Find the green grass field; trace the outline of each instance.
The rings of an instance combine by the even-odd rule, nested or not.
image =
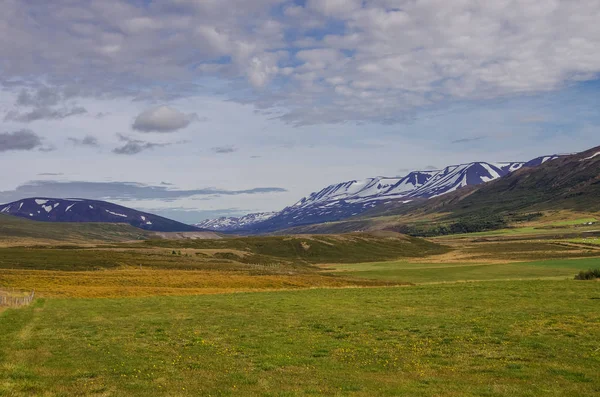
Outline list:
[[[600,310],[600,286],[597,282],[541,281],[497,282],[369,289],[319,290],[184,297],[40,300],[32,307],[0,313],[0,394],[10,396],[71,396],[75,395],[116,396],[258,395],[271,396],[293,395],[530,396],[591,396],[600,393],[597,376],[600,371]]]
[[[465,281],[475,281],[509,279],[531,279],[558,278],[562,279],[571,278],[580,270],[587,270],[591,268],[600,268],[600,258],[585,258],[583,259],[566,259],[500,264],[422,263],[412,263],[404,261],[339,265],[327,266],[328,270],[335,271],[347,276],[390,281],[402,281],[414,283],[431,283]]]
[[[538,234],[544,232],[534,227],[515,227],[481,232],[467,233],[462,233],[443,236],[437,237],[443,239],[455,239],[467,237],[477,237],[496,236],[513,235],[517,235]]]
[[[581,218],[577,219],[562,221],[552,223],[551,226],[568,226],[583,225],[589,223],[597,222],[597,218]]]
[[[594,237],[596,238],[581,238],[567,240],[570,242],[585,244],[600,245],[600,238]]]
[[[590,226],[578,223],[574,223],[565,221],[567,222],[561,222],[547,226],[539,226],[535,227],[531,226],[523,227],[516,227],[480,232],[455,234],[442,236],[433,238],[433,240],[441,240],[456,239],[476,237],[491,237],[530,236],[547,236],[574,233],[580,234],[587,231],[597,230],[598,229],[597,225]]]

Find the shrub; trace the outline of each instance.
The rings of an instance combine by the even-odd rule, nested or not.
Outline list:
[[[510,217],[512,221],[519,222],[525,222],[534,220],[542,217],[544,215],[540,212],[535,212],[537,213],[516,214],[510,213],[508,214]]]
[[[580,271],[575,277],[576,280],[589,280],[600,279],[600,268],[595,268],[597,269],[591,269],[587,271]]]

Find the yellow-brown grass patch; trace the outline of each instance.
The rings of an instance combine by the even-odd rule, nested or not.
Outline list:
[[[199,271],[187,270],[155,270],[121,269],[119,270],[89,271],[74,272],[68,271],[7,270],[0,273],[0,285],[13,288],[28,289],[35,289],[37,296],[44,297],[65,297],[98,298],[166,295],[190,295],[309,288],[331,288],[392,285],[398,285],[398,283],[371,281],[311,273],[305,274],[258,275],[240,272]]]

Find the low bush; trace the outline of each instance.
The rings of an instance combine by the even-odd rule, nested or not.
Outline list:
[[[597,269],[591,269],[587,271],[580,271],[575,277],[576,280],[591,280],[600,279],[600,268],[595,268]]]

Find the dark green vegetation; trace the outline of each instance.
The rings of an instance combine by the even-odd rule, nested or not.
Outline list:
[[[595,268],[597,269],[592,269],[585,271],[580,271],[575,277],[576,280],[591,280],[600,279],[600,268]]]
[[[231,249],[250,253],[254,255],[247,260],[251,262],[255,259],[262,262],[266,257],[275,258],[279,260],[299,261],[309,263],[351,263],[368,261],[389,260],[405,257],[419,257],[445,253],[449,250],[441,245],[422,239],[390,233],[384,233],[377,235],[358,233],[334,236],[279,236],[257,237],[229,238],[217,240],[181,240],[177,241],[159,240],[151,240],[144,242],[145,246],[172,248],[213,249],[222,250]]]
[[[207,270],[213,269],[225,270],[238,269],[242,266],[231,261],[214,258],[209,261],[189,255],[174,256],[165,251],[149,251],[103,249],[89,248],[83,248],[75,246],[37,246],[32,247],[16,247],[0,248],[0,269],[58,270],[65,271],[86,271],[115,269],[125,267],[143,267],[153,269],[170,269]]]
[[[35,239],[62,241],[68,242],[77,241],[115,241],[137,240],[149,238],[151,234],[140,229],[135,228],[129,225],[117,224],[95,223],[49,223],[32,221],[12,216],[4,215],[0,214],[0,242],[4,240]]]
[[[396,231],[414,236],[429,237],[468,233],[474,233],[492,230],[496,230],[508,226],[511,222],[504,217],[492,215],[481,217],[473,216],[454,221],[454,220],[445,221],[426,224],[421,222],[405,224],[391,228]]]
[[[142,267],[154,269],[225,270],[246,269],[255,265],[275,265],[285,268],[310,270],[310,264],[319,263],[353,263],[371,260],[389,260],[401,258],[419,257],[445,253],[450,250],[445,246],[421,239],[392,234],[382,238],[373,235],[358,235],[303,237],[255,237],[212,240],[147,240],[139,244],[125,244],[95,248],[86,248],[74,246],[40,246],[0,248],[0,268],[9,269],[59,270],[70,271],[113,269],[124,267]]]
[[[15,396],[46,395],[182,396],[187,395],[288,395],[535,396],[591,396],[600,393],[597,375],[600,371],[600,355],[597,342],[600,335],[599,291],[597,284],[571,281],[519,281],[372,289],[328,290],[163,298],[40,300],[32,307],[6,311],[0,315],[0,394]]]

